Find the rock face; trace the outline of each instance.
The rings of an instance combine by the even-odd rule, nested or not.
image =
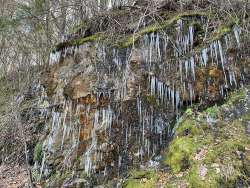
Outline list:
[[[249,120],[250,114],[249,84],[244,88],[231,94],[225,101],[223,105],[210,107],[205,110],[200,110],[196,108],[188,108],[176,125],[175,135],[169,146],[166,150],[162,161],[171,167],[171,171],[164,170],[164,165],[155,169],[142,169],[132,172],[123,185],[123,187],[129,188],[136,187],[161,187],[165,186],[174,187],[200,187],[204,188],[211,187],[247,187],[249,183],[250,171],[249,154],[250,139],[246,129],[246,124]]]
[[[207,28],[207,18],[205,14],[191,13],[179,13],[167,19],[159,25],[149,25],[142,28],[131,36],[126,36],[120,45],[111,45],[102,37],[95,38],[94,33],[91,39],[85,37],[64,42],[51,57],[51,68],[43,82],[46,89],[51,108],[46,112],[50,119],[47,123],[48,134],[43,141],[43,159],[40,163],[42,177],[50,178],[50,182],[66,186],[75,183],[90,186],[88,177],[95,177],[97,181],[95,184],[99,184],[108,179],[124,175],[131,166],[139,166],[158,154],[173,134],[172,125],[175,120],[182,112],[182,106],[191,105],[198,101],[205,105],[223,99],[227,95],[228,91],[236,89],[246,82],[244,65],[241,61],[240,51],[242,30],[235,25],[221,25],[209,28],[209,33],[205,32]],[[206,167],[202,166],[201,175],[205,176]],[[56,180],[52,178],[56,171],[62,171],[56,175]]]

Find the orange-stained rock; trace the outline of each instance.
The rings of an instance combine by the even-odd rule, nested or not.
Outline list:
[[[215,67],[211,67],[208,74],[209,74],[210,77],[217,79],[221,79],[222,78],[223,80],[223,72]]]
[[[96,104],[97,100],[96,102],[96,97],[90,94],[86,95],[88,96],[77,98],[78,99],[74,101],[78,104],[87,105],[92,105]]]
[[[219,88],[214,85],[212,85],[208,86],[208,88],[209,98],[213,100],[214,101],[218,99],[220,95],[219,90]]]

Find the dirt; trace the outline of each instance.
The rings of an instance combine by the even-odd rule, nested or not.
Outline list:
[[[7,166],[3,165],[1,166],[0,167],[0,187],[3,188],[24,188],[28,187],[28,174],[27,170],[23,167],[17,166]]]

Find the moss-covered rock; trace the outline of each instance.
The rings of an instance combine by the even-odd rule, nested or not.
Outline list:
[[[244,109],[244,104],[248,102],[247,99],[246,90],[241,90],[234,93],[229,97],[224,105],[211,107],[197,115],[189,109],[185,114],[182,121],[176,131],[176,135],[170,145],[166,152],[164,163],[170,166],[174,175],[175,175],[181,172],[184,174],[179,182],[183,181],[187,182],[188,187],[236,187],[240,185],[248,185],[249,163],[249,152],[246,152],[250,146],[250,140],[246,133],[244,125],[244,117],[249,117],[249,112],[244,110],[240,116],[229,120],[223,118],[224,108],[230,111],[234,112],[235,105],[232,105],[232,100],[234,104],[242,104],[241,108]],[[206,119],[207,115],[212,117],[217,120],[214,129],[209,128],[209,124]],[[172,181],[168,184],[178,185]],[[240,103],[241,100],[246,101]],[[204,126],[208,127],[204,130]]]
[[[133,171],[128,179],[124,184],[124,187],[127,188],[151,188],[156,187],[157,179],[158,181],[158,176],[155,171],[145,171],[141,170],[143,171]]]
[[[164,179],[163,184],[166,187],[188,187],[195,188],[199,187],[203,188],[226,187],[247,187],[249,183],[250,161],[250,140],[246,133],[244,122],[249,120],[250,113],[248,109],[249,101],[248,97],[249,93],[246,89],[242,89],[237,92],[232,93],[227,99],[223,105],[210,107],[202,111],[194,110],[197,108],[188,108],[182,117],[176,129],[174,138],[166,150],[163,160],[163,166],[168,165],[172,168],[170,172],[154,171],[134,171],[127,180],[125,185],[128,187],[155,187],[161,183],[161,176],[169,177]],[[234,113],[239,106],[243,109],[241,114],[238,116],[225,117],[224,113],[229,112]],[[207,119],[208,116],[216,120],[214,127],[211,127]]]

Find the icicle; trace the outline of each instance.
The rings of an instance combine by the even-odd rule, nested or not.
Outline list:
[[[229,49],[229,44],[228,35],[225,35],[224,38],[225,42],[226,50]]]
[[[155,86],[156,82],[155,84],[156,81],[154,76],[152,76],[151,79],[151,95],[155,95]]]
[[[193,48],[194,34],[194,30],[193,26],[189,26],[189,34],[190,46],[191,50]]]
[[[51,65],[59,62],[59,60],[61,56],[61,52],[54,52],[56,53],[51,53],[50,55],[49,64],[51,64]]]
[[[67,129],[66,122],[67,112],[68,108],[66,106],[64,113],[65,114],[63,120],[63,133],[61,145],[61,151],[63,148],[63,146],[66,133]]]
[[[215,55],[217,67],[218,65],[218,61],[219,63],[218,59],[218,55],[217,50],[218,52],[218,46],[217,48],[218,43],[216,42],[214,42],[213,45]]]
[[[240,48],[240,39],[239,28],[238,27],[234,27],[233,29],[236,40],[238,48]]]
[[[101,4],[100,0],[97,0],[97,4],[98,8],[97,6],[98,11],[100,11]]]
[[[235,85],[237,88],[237,84],[235,72],[233,70],[232,74],[232,78]]]
[[[185,64],[185,73],[187,79],[188,76],[188,61],[186,59]]]
[[[232,78],[233,80],[232,76],[232,73],[233,72],[229,71],[229,80],[231,87],[232,85]]]
[[[149,52],[149,60],[150,66],[151,68],[152,58],[152,52],[153,54],[152,50],[153,52],[154,38],[154,33],[151,33],[150,38]]]
[[[181,78],[181,82],[183,82],[183,78],[182,67],[182,62],[183,61],[179,60],[179,70]]]
[[[158,60],[161,61],[161,55],[160,44],[160,40],[159,33],[157,33],[156,40],[156,47],[158,56]]]
[[[207,52],[207,48],[204,48],[201,53],[203,65],[206,67],[207,65],[207,59],[208,61]]]
[[[174,111],[175,107],[175,103],[174,98],[175,100],[175,94],[174,90],[171,89],[171,93],[172,107]]]
[[[118,176],[119,178],[119,174],[122,162],[122,156],[119,155],[118,160]]]
[[[167,55],[167,48],[169,40],[168,36],[166,36],[165,32],[164,35],[164,54],[166,59]]]
[[[220,87],[220,93],[223,98],[224,96],[224,89],[222,85]]]
[[[191,65],[191,69],[193,80],[195,80],[195,66],[194,57],[191,57],[190,61]]]
[[[221,63],[224,75],[225,79],[226,85],[229,85],[227,83],[227,79],[224,66],[224,57],[222,48],[221,43],[218,39],[218,42],[219,50],[221,61]]]
[[[189,82],[188,86],[190,99],[191,105],[192,107],[193,97],[193,89],[191,84]]]
[[[112,9],[113,5],[112,7],[112,0],[108,0],[107,10],[108,8],[108,10]]]
[[[179,91],[176,91],[175,97],[176,105],[175,110],[176,108],[176,113],[178,116],[178,111],[180,100],[180,96]]]
[[[128,125],[126,124],[125,137],[125,143],[127,147],[128,145]]]
[[[45,152],[43,152],[43,156],[41,165],[40,174],[40,180],[41,178],[42,177],[44,168],[46,156]]]

